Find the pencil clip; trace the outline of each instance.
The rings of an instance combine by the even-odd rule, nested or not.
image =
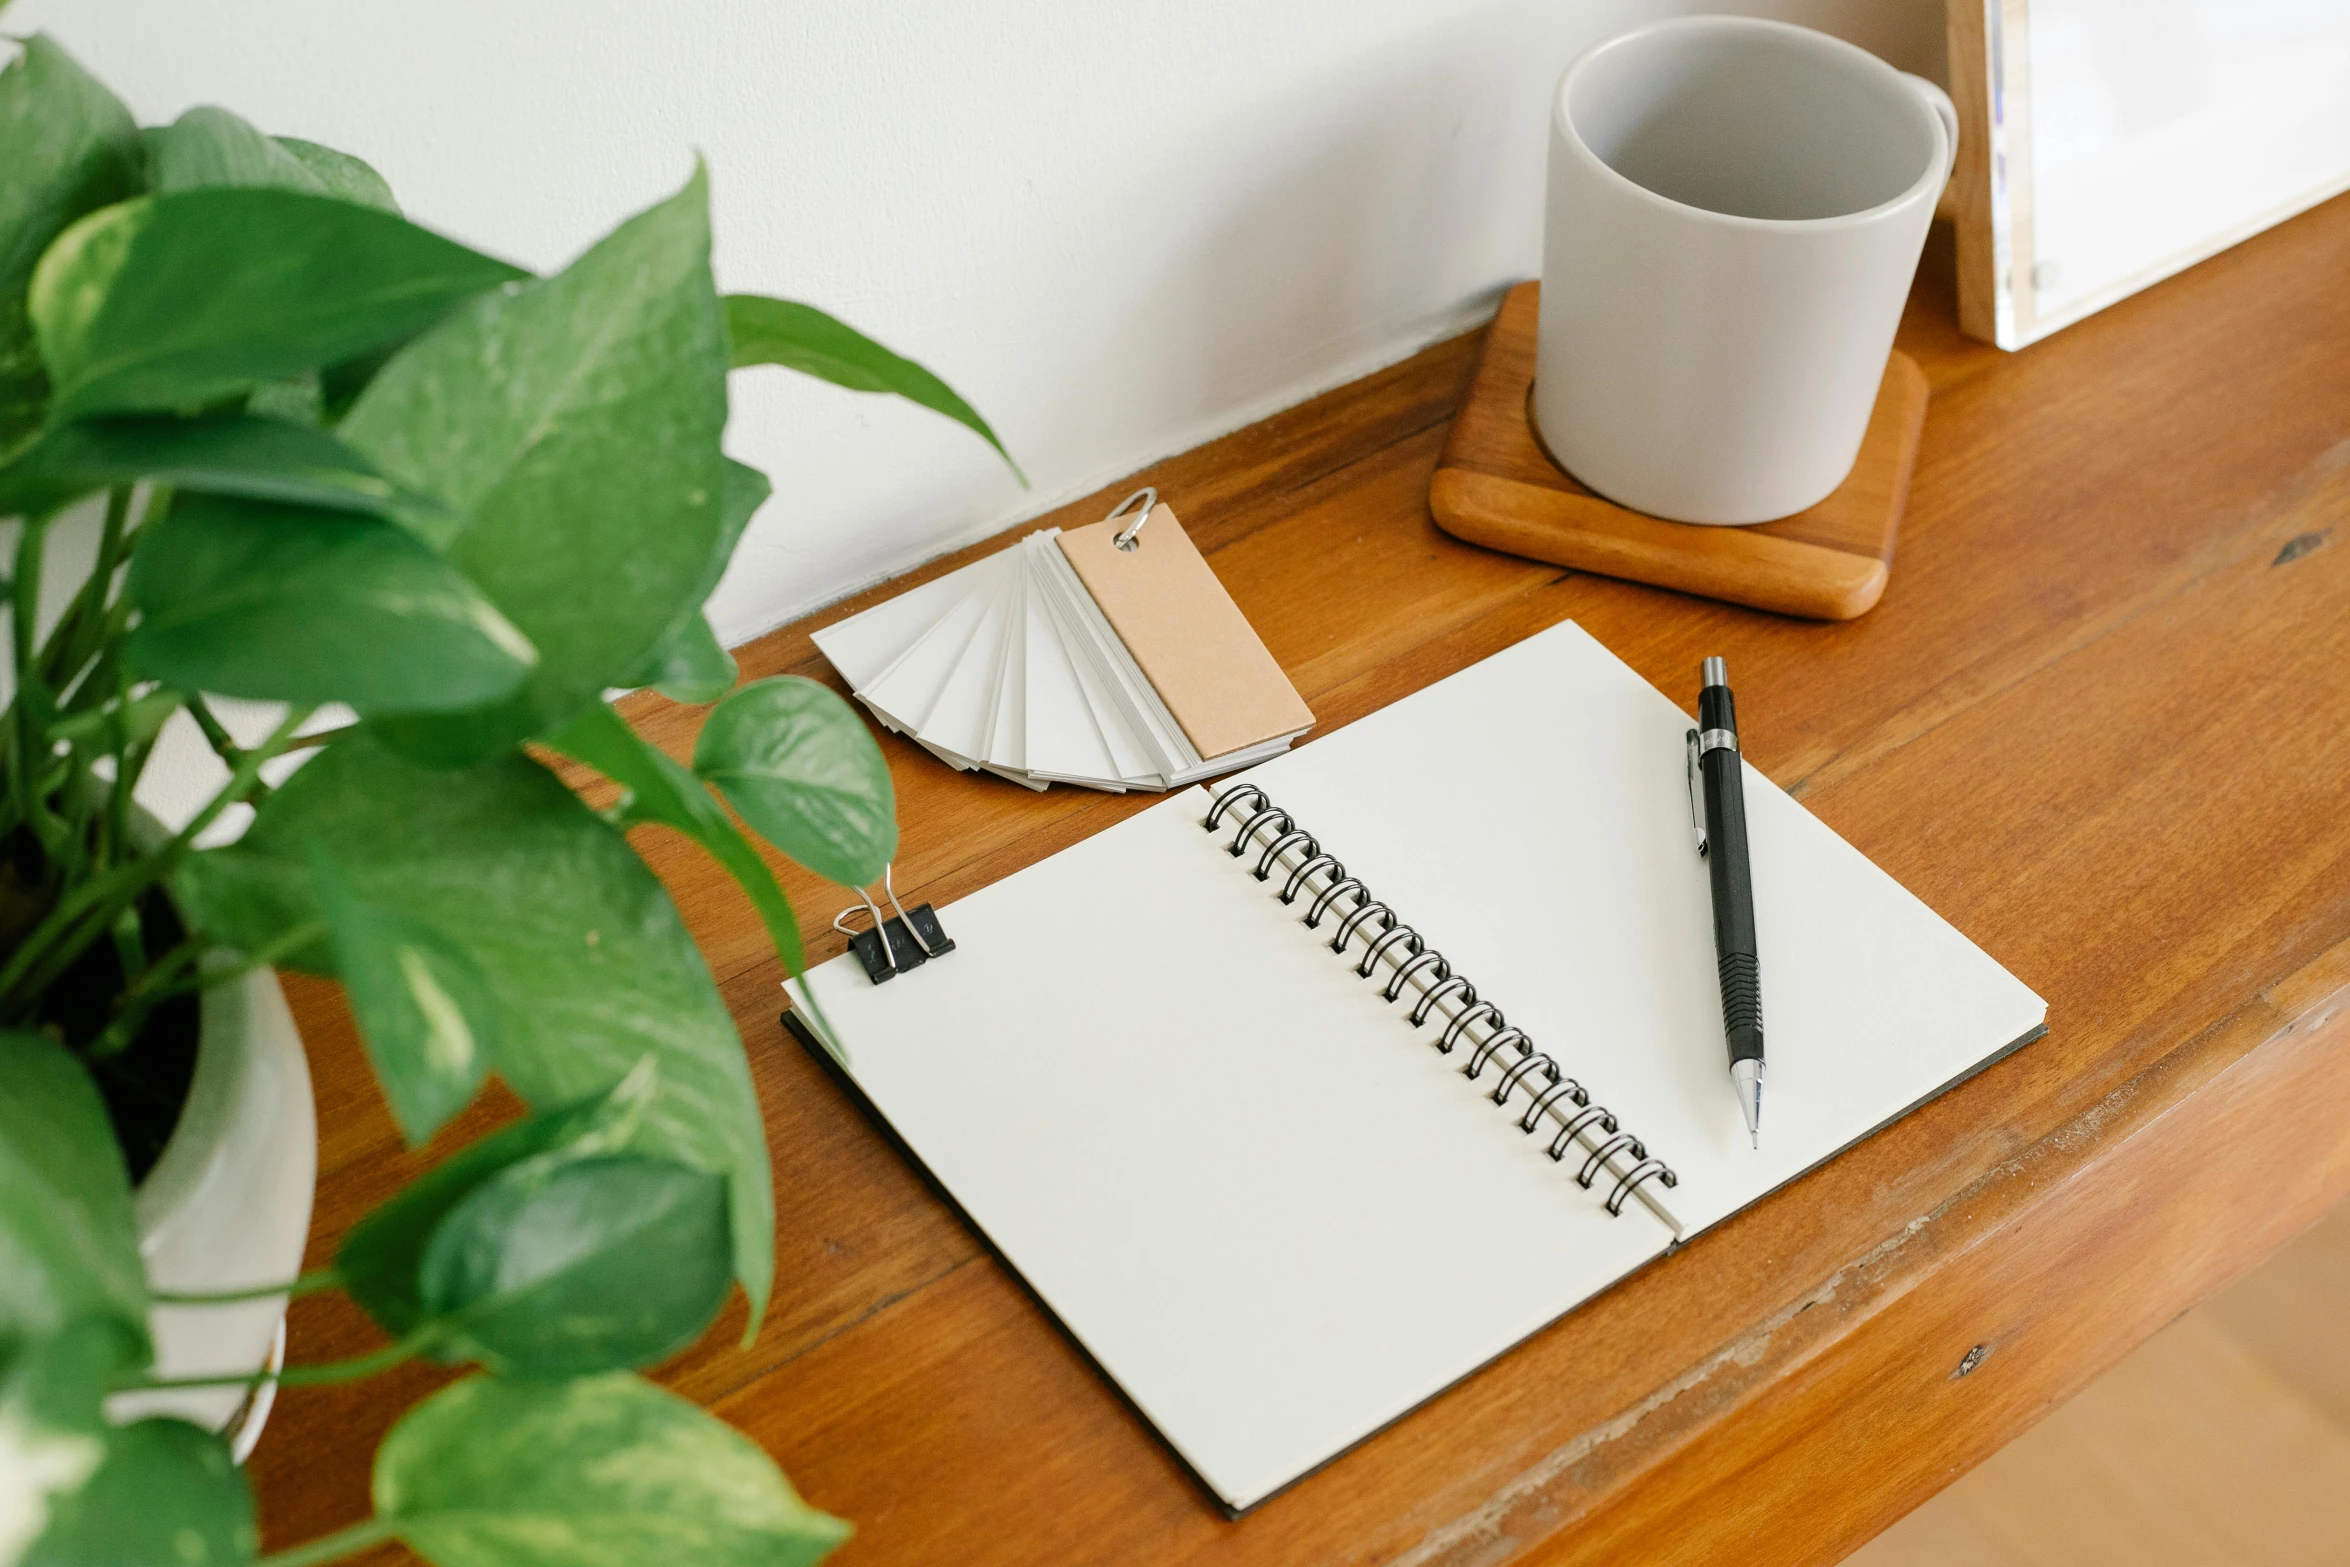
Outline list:
[[[1700,734],[1694,727],[1686,732],[1686,779],[1689,808],[1695,849],[1700,858],[1709,853],[1709,839],[1704,825],[1700,801]]]
[[[1158,502],[1158,494],[1155,487],[1146,486],[1127,496],[1102,520],[1113,521],[1140,502],[1140,512],[1134,521],[1115,535],[1112,542],[1118,550],[1130,552],[1137,548],[1139,532],[1152,514]]]
[[[955,943],[946,934],[930,904],[923,903],[908,912],[894,893],[894,865],[884,867],[885,896],[896,916],[887,919],[864,888],[856,888],[859,902],[836,915],[832,927],[850,936],[852,948],[874,984],[884,983],[900,973],[955,950]],[[873,916],[874,928],[858,931],[843,923],[861,910]]]

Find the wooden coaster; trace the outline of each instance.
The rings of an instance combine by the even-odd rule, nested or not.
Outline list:
[[[1430,486],[1430,505],[1438,525],[1464,540],[1535,559],[1796,616],[1827,620],[1853,619],[1873,608],[1885,588],[1928,400],[1928,385],[1916,363],[1898,350],[1891,354],[1858,458],[1844,484],[1817,505],[1790,517],[1751,526],[1710,526],[1669,522],[1621,507],[1584,488],[1550,459],[1531,425],[1529,403],[1535,369],[1539,284],[1530,280],[1510,290],[1488,334],[1482,361]]]

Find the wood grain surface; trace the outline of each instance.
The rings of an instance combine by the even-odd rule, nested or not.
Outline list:
[[[1442,529],[1466,541],[1543,561],[1812,619],[1847,620],[1874,608],[1887,584],[1929,397],[1927,379],[1910,356],[1896,350],[1890,357],[1857,459],[1840,487],[1813,507],[1767,524],[1733,527],[1674,523],[1625,508],[1587,489],[1554,462],[1534,423],[1532,403],[1540,284],[1531,280],[1510,289],[1484,337],[1481,356],[1429,487],[1431,514]]]
[[[2001,354],[1959,334],[1947,231],[1937,231],[1900,337],[1933,386],[1896,573],[1875,613],[1840,625],[1801,622],[1483,551],[1440,532],[1426,489],[1480,345],[1460,338],[1037,519],[1082,524],[1145,481],[1169,500],[1328,731],[1568,616],[1669,692],[1689,693],[1700,657],[1722,653],[1737,671],[1750,759],[2049,999],[2051,1035],[1597,1300],[1239,1522],[1224,1521],[1140,1423],[776,1025],[778,966],[740,896],[673,834],[639,836],[703,944],[747,1043],[774,1153],[779,1232],[776,1300],[754,1344],[741,1346],[741,1305],[659,1375],[767,1445],[812,1500],[857,1522],[839,1563],[1831,1562],[2036,1421],[2168,1320],[2271,1252],[2350,1187],[2350,292],[2350,197],[2305,214],[2021,353]],[[899,892],[948,902],[1149,803],[959,775],[886,735],[905,829]],[[318,1083],[322,1145],[313,1262],[398,1181],[514,1110],[494,1094],[422,1153],[403,1152],[331,985],[290,982]],[[363,1385],[286,1392],[253,1462],[273,1547],[360,1517],[370,1451],[401,1407],[448,1373],[416,1368]],[[330,1297],[294,1308],[292,1356],[320,1361],[379,1341]],[[830,674],[798,624],[740,650],[745,675]],[[659,744],[686,755],[699,714],[640,696],[628,711]],[[786,870],[817,956],[839,950],[824,926],[844,895]]]
[[[2335,1567],[2350,1555],[2350,1342],[2339,1329],[2350,1290],[2350,1205],[2343,1205],[2240,1281],[2164,1328],[2054,1413],[1848,1558],[1853,1567]]]

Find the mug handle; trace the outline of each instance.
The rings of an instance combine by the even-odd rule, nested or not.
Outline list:
[[[1954,103],[1939,85],[1912,73],[1900,72],[1902,79],[1941,121],[1945,130],[1948,153],[1946,160],[1944,184],[1954,170],[1959,138],[1959,121]]]

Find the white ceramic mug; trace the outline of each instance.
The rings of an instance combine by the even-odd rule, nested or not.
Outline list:
[[[1790,24],[1748,18],[1688,17],[1641,28],[1594,47],[1567,69],[1554,99],[1534,418],[1548,451],[1581,483],[1628,508],[1687,523],[1746,524],[1787,516],[1821,501],[1841,484],[1857,456],[1936,200],[1955,158],[1957,114],[1944,92],[1851,44]]]

